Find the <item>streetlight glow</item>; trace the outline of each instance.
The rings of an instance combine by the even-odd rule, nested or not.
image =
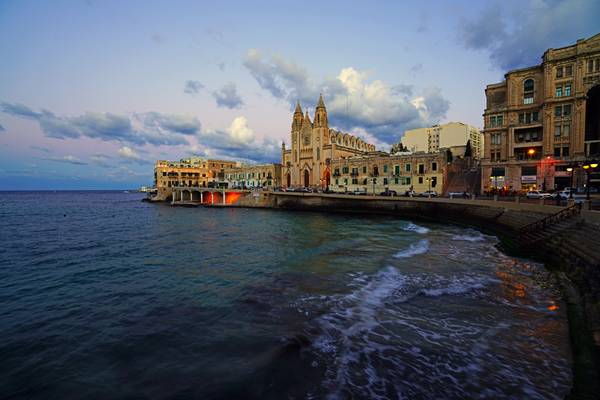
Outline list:
[[[535,154],[535,149],[529,149],[528,152],[529,155],[531,155]]]

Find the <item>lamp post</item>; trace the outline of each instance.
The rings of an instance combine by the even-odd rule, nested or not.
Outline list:
[[[375,190],[376,178],[372,178],[373,192],[373,196],[375,196]]]
[[[574,169],[571,165],[566,168],[567,172],[570,172],[570,185],[569,198],[572,199],[573,197],[573,179]]]
[[[586,174],[586,200],[590,201],[590,176],[593,170],[595,170],[598,166],[598,161],[594,160],[590,161],[586,161],[582,166]]]
[[[429,177],[427,177],[426,180],[428,183],[428,197],[431,198],[431,182]]]

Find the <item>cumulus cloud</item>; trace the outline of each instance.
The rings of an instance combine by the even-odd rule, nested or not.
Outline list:
[[[600,2],[581,0],[562,1],[558,0],[536,0],[509,2],[496,0],[485,8],[477,18],[463,21],[459,29],[459,38],[466,48],[489,51],[491,62],[503,70],[507,70],[539,64],[543,52],[549,48],[556,48],[574,43],[577,39],[591,36],[598,33],[598,15],[600,15]]]
[[[258,50],[249,50],[244,61],[244,65],[262,88],[268,91],[275,97],[287,101],[292,109],[297,100],[313,108],[321,91],[326,101],[330,124],[342,129],[367,132],[383,143],[393,143],[398,141],[404,130],[438,123],[445,115],[449,107],[449,101],[444,98],[439,88],[434,87],[418,89],[408,85],[400,85],[392,86],[380,80],[371,80],[367,73],[351,67],[342,69],[336,77],[317,81],[311,77],[305,68],[277,56],[265,59]]]
[[[202,83],[196,80],[187,80],[185,83],[184,89],[184,93],[185,93],[193,95],[200,93],[198,92],[205,87]]]
[[[134,162],[138,164],[147,164],[151,163],[151,161],[143,159],[134,149],[128,146],[123,146],[118,150],[117,154],[123,159],[128,162]]]
[[[58,116],[47,110],[36,111],[22,104],[0,102],[0,111],[10,115],[37,121],[45,136],[52,138],[61,139],[86,137],[106,141],[112,141],[137,145],[151,144],[156,145],[184,145],[189,144],[185,136],[194,135],[200,131],[200,123],[194,116],[180,115],[171,115],[152,112],[127,115],[108,113],[87,112],[79,116],[71,117]]]
[[[49,160],[59,162],[67,163],[77,165],[87,165],[87,163],[72,155],[66,155],[62,157],[52,157],[47,159]]]
[[[224,130],[216,130],[204,131],[198,135],[199,145],[193,148],[195,154],[210,157],[223,157],[258,162],[275,162],[281,159],[280,149],[277,141],[268,137],[258,141],[254,132],[248,125],[248,121],[243,115],[234,119],[228,129]]]
[[[212,93],[214,97],[218,106],[232,109],[239,108],[244,104],[242,99],[237,92],[236,85],[232,82],[226,84],[220,89]]]

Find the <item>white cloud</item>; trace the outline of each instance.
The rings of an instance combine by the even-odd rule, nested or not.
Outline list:
[[[381,80],[372,80],[366,72],[350,67],[344,68],[334,77],[318,81],[310,77],[306,69],[277,55],[268,59],[264,58],[258,50],[250,49],[245,57],[244,65],[262,88],[270,92],[273,96],[287,101],[292,109],[298,100],[305,106],[314,107],[320,92],[324,96],[329,116],[330,125],[343,129],[368,132],[383,143],[397,142],[404,130],[438,123],[445,116],[450,104],[443,96],[439,88],[424,88],[418,90],[406,85],[391,85]]]
[[[234,119],[231,124],[229,130],[231,137],[235,140],[244,143],[250,142],[254,140],[254,131],[248,127],[247,122],[247,118],[243,116],[239,116]]]
[[[131,148],[127,146],[122,146],[118,151],[118,155],[124,158],[132,160],[140,160],[141,158],[137,152],[136,152]]]

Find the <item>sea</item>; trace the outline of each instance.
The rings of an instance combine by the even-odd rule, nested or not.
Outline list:
[[[52,191],[43,192],[0,192],[0,399],[562,399],[573,381],[566,309],[552,276],[538,262],[506,255],[497,249],[498,239],[469,228],[383,216],[227,208],[187,208],[141,202],[145,194],[119,191]]]

